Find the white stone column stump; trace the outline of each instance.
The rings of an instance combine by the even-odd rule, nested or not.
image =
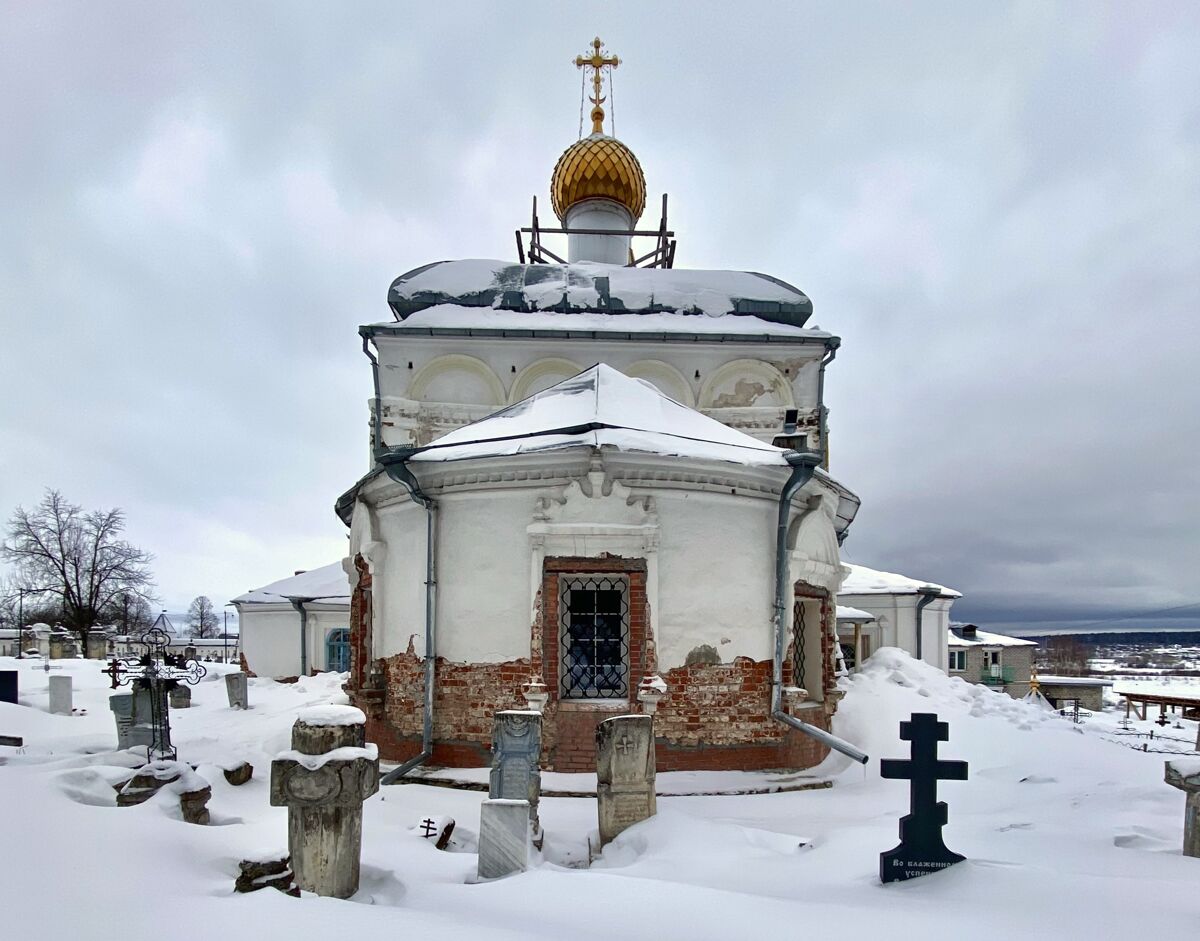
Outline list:
[[[1165,779],[1166,783],[1185,792],[1186,796],[1183,844],[1183,855],[1200,858],[1200,758],[1185,758],[1165,762]]]
[[[272,763],[270,797],[272,806],[288,806],[289,851],[298,888],[324,896],[349,899],[359,888],[363,801],[379,789],[378,747],[365,743],[365,714],[351,706],[321,706],[302,710],[292,729],[292,750],[280,753]]]

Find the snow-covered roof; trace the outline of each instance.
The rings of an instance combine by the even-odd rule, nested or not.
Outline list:
[[[234,599],[234,603],[254,604],[285,603],[292,599],[314,601],[348,602],[350,597],[349,581],[340,561],[283,579],[246,593]]]
[[[561,313],[638,314],[668,313],[674,318],[701,315],[715,318],[749,316],[773,323],[802,327],[812,312],[812,302],[798,289],[778,279],[752,272],[641,268],[587,262],[525,265],[496,260],[471,259],[437,262],[406,273],[395,280],[389,291],[389,303],[398,320],[404,320],[416,313],[442,304],[522,312],[557,311]],[[682,325],[668,329],[690,330]]]
[[[1109,687],[1113,686],[1113,680],[1094,677],[1066,676],[1048,675],[1039,673],[1037,677],[1039,684],[1057,686],[1096,686]]]
[[[450,432],[412,455],[410,462],[435,462],[482,458],[586,446],[754,465],[786,466],[785,451],[729,427],[667,397],[650,383],[629,377],[605,364],[599,364],[490,416]]]
[[[777,323],[758,316],[710,316],[669,312],[614,312],[538,310],[526,311],[443,303],[421,309],[405,317],[401,323],[373,324],[363,330],[372,333],[409,333],[436,330],[512,332],[516,331],[579,332],[606,334],[670,334],[687,333],[708,336],[799,338],[821,341],[829,337],[828,333],[791,324]]]
[[[871,569],[860,565],[846,564],[850,571],[839,591],[839,595],[878,594],[914,594],[923,588],[936,588],[942,597],[957,598],[961,597],[961,593],[953,589],[931,582],[919,581],[903,575]]]
[[[951,624],[950,629],[950,635],[948,639],[948,647],[969,647],[973,646],[1004,647],[1037,646],[1036,642],[991,632],[975,629],[973,635],[967,629],[970,625]]]
[[[876,616],[860,609],[844,605],[836,605],[836,616],[837,620],[854,622],[861,621],[872,621],[876,620]]]

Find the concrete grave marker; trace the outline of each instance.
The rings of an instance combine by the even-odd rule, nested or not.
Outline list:
[[[72,677],[68,675],[57,675],[48,677],[49,687],[49,710],[52,714],[69,715],[73,712],[73,702]]]
[[[653,720],[651,715],[631,715],[611,718],[600,723],[596,732],[597,756],[597,791],[599,824],[601,847],[625,829],[656,813],[655,781],[656,777]]]
[[[880,854],[880,877],[882,882],[903,881],[943,869],[963,860],[963,856],[948,849],[943,842],[942,829],[948,819],[947,804],[937,800],[937,781],[942,780],[967,780],[967,762],[937,759],[938,743],[949,739],[948,723],[938,721],[936,714],[913,713],[909,721],[900,722],[900,739],[911,742],[910,760],[881,759],[881,777],[910,780],[910,813],[900,819],[900,844],[892,850]]]
[[[248,708],[248,677],[243,671],[227,674],[225,678],[229,707],[244,710]]]
[[[515,872],[524,871],[528,866],[530,846],[530,806],[527,800],[486,799],[482,802],[479,833],[478,878],[483,879],[498,878]]]
[[[4,702],[16,704],[18,700],[18,672],[14,670],[0,671],[0,702]]]
[[[168,695],[169,707],[177,709],[190,708],[191,704],[192,692],[190,687],[185,685],[179,685],[169,690]]]
[[[536,843],[541,841],[541,829],[538,814],[538,804],[540,793],[540,768],[542,716],[534,711],[505,710],[495,713],[492,743],[492,762],[489,780],[489,799],[525,800],[529,803],[531,832]]]
[[[1183,855],[1200,858],[1200,758],[1185,758],[1165,762],[1165,780],[1169,785],[1184,791],[1186,795],[1183,843]]]
[[[365,742],[365,714],[351,706],[322,706],[302,710],[292,729],[292,750],[280,753],[272,764],[270,791],[271,806],[287,806],[289,850],[297,886],[322,896],[350,898],[359,888],[363,801],[379,789],[378,748]]]

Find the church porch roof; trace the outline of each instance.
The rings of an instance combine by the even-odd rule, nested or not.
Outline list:
[[[289,603],[292,599],[310,601],[348,602],[350,597],[349,581],[340,561],[318,568],[302,572],[250,591],[233,599],[233,604],[272,604]]]

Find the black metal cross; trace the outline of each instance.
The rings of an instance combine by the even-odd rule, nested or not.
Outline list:
[[[171,743],[167,693],[182,681],[195,686],[208,672],[203,665],[193,659],[169,653],[170,638],[162,629],[152,628],[140,636],[138,643],[145,651],[139,655],[112,656],[105,674],[111,677],[111,689],[131,684],[150,693],[152,737],[147,753],[147,761],[168,758],[175,761],[177,754]]]
[[[911,742],[910,759],[882,759],[880,765],[881,778],[890,779],[906,779],[910,781],[910,813],[900,820],[900,845],[881,856],[881,881],[886,882],[910,878],[943,868],[962,860],[963,856],[946,849],[940,829],[947,823],[947,805],[937,800],[937,785],[939,780],[967,780],[969,767],[965,761],[941,760],[937,757],[938,743],[949,739],[948,723],[938,721],[937,715],[922,713],[900,723],[900,739]]]
[[[936,714],[912,714],[911,719],[900,723],[900,739],[911,742],[910,759],[882,759],[880,763],[881,777],[889,779],[907,779],[911,781],[910,796],[910,813],[918,816],[928,813],[937,813],[937,781],[942,780],[966,780],[969,773],[966,761],[942,760],[937,758],[938,743],[949,739],[948,723],[938,721]]]
[[[423,836],[427,839],[436,833],[438,827],[432,819],[427,818],[422,821],[421,826],[424,831]]]

